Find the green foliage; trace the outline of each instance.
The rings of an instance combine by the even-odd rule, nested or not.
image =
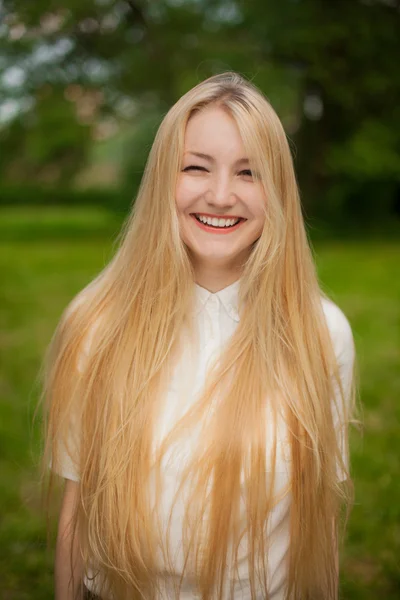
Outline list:
[[[400,181],[399,173],[400,117],[398,102],[400,95],[400,79],[397,59],[400,49],[400,39],[398,35],[399,13],[395,3],[372,0],[368,2],[350,2],[346,0],[328,3],[324,0],[283,1],[278,3],[258,1],[250,3],[242,1],[238,3],[244,17],[237,27],[237,33],[245,45],[258,42],[260,64],[267,59],[298,74],[299,86],[297,95],[299,127],[294,136],[296,147],[296,164],[305,205],[311,215],[328,215],[338,221],[345,222],[354,199],[362,193],[371,208],[374,202],[376,210],[365,209],[361,199],[353,213],[360,211],[361,220],[370,222],[388,215],[394,216]],[[376,202],[376,189],[380,188],[379,203]],[[370,186],[372,194],[367,194]]]
[[[122,167],[122,181],[127,189],[137,190],[139,186],[147,159],[156,133],[162,118],[161,112],[153,110],[154,111],[147,111],[136,125],[129,137],[125,138],[123,144],[123,150],[121,159]]]
[[[356,133],[340,148],[333,145],[328,161],[328,167],[333,172],[348,177],[352,176],[354,180],[365,181],[369,179],[392,180],[400,180],[400,158],[398,150],[398,143],[397,130],[390,129],[387,125],[377,120],[369,119],[364,122]],[[400,125],[400,112],[399,114],[399,127]]]
[[[63,94],[49,86],[43,89],[37,95],[34,113],[17,119],[3,132],[4,139],[3,143],[8,151],[2,155],[0,162],[0,169],[5,180],[31,183],[36,182],[51,183],[55,182],[59,185],[69,186],[72,177],[81,167],[87,159],[88,152],[92,142],[89,127],[78,122],[70,103],[66,101]]]
[[[287,0],[276,2],[233,0],[161,1],[73,0],[64,8],[52,6],[43,1],[3,0],[0,10],[5,22],[0,34],[1,65],[0,98],[20,102],[21,111],[2,131],[7,150],[0,158],[0,179],[10,182],[40,182],[74,188],[75,178],[90,162],[90,148],[100,136],[98,127],[106,122],[118,128],[122,137],[127,128],[134,131],[124,147],[121,187],[128,186],[134,194],[153,134],[153,125],[174,101],[196,83],[215,72],[237,70],[254,81],[267,95],[279,114],[291,139],[304,205],[310,217],[322,216],[343,223],[360,211],[360,221],[369,222],[394,218],[398,215],[400,123],[398,100],[400,96],[398,12],[397,3],[378,0],[359,1]],[[87,102],[93,102],[93,111],[87,115]],[[18,81],[10,84],[10,69]]]

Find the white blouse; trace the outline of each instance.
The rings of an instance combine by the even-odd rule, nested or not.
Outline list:
[[[239,321],[238,304],[239,280],[216,293],[212,293],[195,283],[200,354],[195,359],[189,348],[185,350],[179,360],[168,387],[156,437],[155,444],[159,443],[189,407],[190,403],[195,402],[202,391],[208,367],[216,359],[235,330]],[[198,440],[199,430],[193,432],[170,448],[164,458],[162,466],[162,499],[158,508],[162,523],[166,524],[171,513],[170,535],[168,541],[174,569],[163,563],[160,553],[160,600],[173,598],[173,584],[179,579],[183,568],[182,535],[182,520],[185,502],[184,490],[171,514],[172,503],[183,467]],[[268,566],[270,600],[284,600],[289,542],[289,512],[291,496],[288,492],[273,510],[268,527],[271,542]],[[342,311],[332,302],[322,298],[323,309],[339,364],[341,377],[345,393],[348,397],[351,383],[354,358],[354,344],[350,326]],[[282,441],[285,437],[285,425],[278,420],[276,474],[276,493],[287,486],[290,476],[290,456]],[[234,598],[246,600],[251,599],[247,560],[247,541],[244,535],[239,551],[239,581],[235,581]],[[79,482],[79,475],[69,457],[65,454],[62,461],[61,476]],[[193,600],[200,597],[189,581],[183,580],[180,600]],[[95,593],[95,581],[85,580],[85,585]],[[229,598],[230,581],[226,581],[225,598]],[[266,439],[271,439],[267,432],[270,424],[266,423]],[[343,480],[343,474],[338,468],[338,478]],[[261,600],[262,590],[257,597]]]

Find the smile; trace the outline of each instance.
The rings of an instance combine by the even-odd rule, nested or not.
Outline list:
[[[237,230],[245,221],[245,219],[240,218],[239,221],[231,225],[214,225],[202,222],[194,213],[190,215],[199,228],[205,231],[216,234],[227,234]]]

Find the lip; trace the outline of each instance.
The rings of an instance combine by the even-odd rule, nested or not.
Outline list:
[[[219,215],[207,213],[199,212],[201,213],[191,213],[191,217],[192,216],[196,214],[207,217],[213,218],[232,219],[230,218],[239,219],[247,220],[237,215]]]
[[[245,221],[243,219],[233,226],[232,227],[218,228],[207,225],[197,220],[193,213],[190,215],[197,226],[205,231],[218,235],[225,235],[233,232],[237,230]],[[202,214],[204,213],[199,213]]]

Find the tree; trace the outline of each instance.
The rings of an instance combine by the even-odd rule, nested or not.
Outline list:
[[[396,192],[400,183],[400,112],[399,108],[400,88],[398,57],[400,53],[399,18],[399,2],[395,0],[340,0],[330,3],[323,0],[282,0],[278,3],[256,0],[250,4],[242,1],[238,4],[244,17],[237,30],[247,43],[257,41],[260,62],[268,60],[298,74],[300,83],[299,106],[299,128],[295,136],[297,151],[297,167],[306,208],[311,212],[318,212],[317,205],[323,203],[331,214],[342,206],[347,212],[351,207],[348,200],[353,204],[358,197],[357,218],[381,212],[393,210]],[[385,206],[376,201],[376,188],[381,188],[380,200]]]
[[[400,77],[397,65],[400,38],[397,34],[399,18],[399,0],[339,0],[332,4],[323,0],[283,0],[276,2],[261,0],[71,0],[67,7],[57,8],[42,0],[31,3],[20,0],[3,0],[1,9],[5,26],[0,32],[0,48],[3,52],[3,84],[0,88],[0,101],[11,98],[30,114],[38,110],[38,92],[50,84],[60,100],[62,90],[82,90],[73,101],[77,120],[84,97],[101,92],[92,121],[85,124],[93,130],[104,117],[132,125],[143,140],[144,128],[137,126],[148,117],[161,116],[180,95],[203,78],[221,70],[236,70],[251,78],[268,96],[292,138],[297,171],[307,214],[348,215],[355,206],[357,216],[374,217],[392,212],[399,183],[400,112],[398,107]],[[25,126],[20,123],[9,135],[20,135],[20,146],[9,137],[10,147],[19,152],[28,145],[22,141]],[[11,68],[18,85],[4,85]],[[77,136],[70,146],[87,143]],[[57,105],[68,114],[67,103]],[[376,201],[377,189],[380,194],[380,207]],[[135,156],[134,165],[144,162]],[[138,148],[139,137],[132,145]]]

